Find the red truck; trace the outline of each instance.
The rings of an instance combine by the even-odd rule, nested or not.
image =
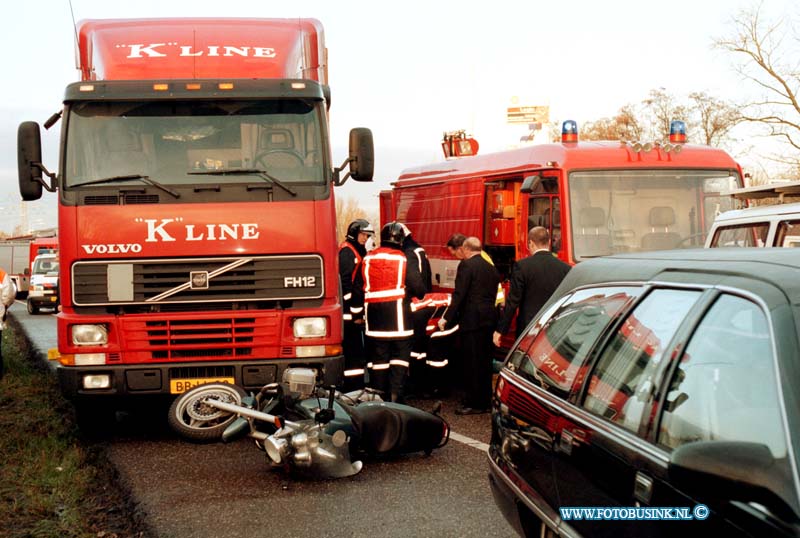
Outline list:
[[[406,223],[430,257],[436,287],[445,292],[453,288],[457,263],[444,246],[451,233],[458,232],[481,239],[487,251],[506,278],[514,261],[527,256],[527,231],[536,224],[549,228],[554,253],[571,265],[584,259],[615,253],[701,246],[716,215],[732,207],[729,197],[721,193],[742,186],[742,169],[725,151],[707,146],[685,144],[685,124],[674,121],[672,139],[659,144],[621,141],[579,142],[576,122],[566,121],[560,143],[534,145],[501,152],[449,159],[443,162],[404,170],[389,191],[380,192],[381,223],[396,219]]]
[[[185,19],[84,20],[77,27],[77,58],[82,80],[67,86],[63,110],[44,124],[47,129],[63,116],[59,170],[52,174],[42,163],[39,125],[24,121],[18,129],[20,189],[23,200],[36,200],[44,189],[58,191],[62,312],[57,316],[60,385],[84,417],[103,407],[111,398],[178,394],[200,383],[222,380],[252,389],[281,378],[284,369],[298,364],[313,368],[324,382],[337,382],[342,374],[342,313],[338,280],[333,187],[351,177],[359,182],[372,180],[374,156],[371,131],[357,127],[350,132],[350,154],[341,167],[333,167],[328,124],[327,52],[321,23],[314,19]]]

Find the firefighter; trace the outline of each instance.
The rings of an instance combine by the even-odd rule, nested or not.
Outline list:
[[[428,387],[429,383],[426,374],[426,364],[428,343],[429,339],[426,328],[432,312],[432,308],[427,308],[426,303],[413,300],[411,306],[414,331],[409,372],[410,384],[413,392],[423,393]],[[408,258],[416,263],[423,280],[425,295],[432,292],[432,273],[429,259],[423,247],[414,240],[408,227],[404,224],[400,223],[405,234],[403,242],[403,250]]]
[[[353,299],[353,288],[356,277],[360,271],[362,261],[367,252],[365,246],[369,238],[374,234],[374,230],[369,222],[363,219],[357,219],[350,223],[347,229],[346,239],[340,246],[338,257],[339,265],[339,273],[343,297],[343,315],[344,321],[343,350],[345,358],[345,368],[344,372],[345,380],[345,391],[356,390],[364,387],[366,355],[365,351],[364,334],[363,305],[356,306]]]
[[[7,315],[7,308],[13,304],[16,294],[16,287],[8,274],[0,267],[0,343],[2,340],[2,331],[5,327],[5,323]],[[2,378],[4,370],[2,354],[2,350],[0,346],[0,378]]]
[[[372,357],[369,365],[370,387],[380,390],[394,402],[403,402],[414,333],[410,304],[413,297],[422,298],[425,292],[425,286],[416,260],[403,251],[404,229],[398,222],[390,222],[383,226],[380,235],[380,247],[372,251],[364,258],[360,275],[356,277],[355,290],[362,290],[365,320],[365,334],[371,342]]]

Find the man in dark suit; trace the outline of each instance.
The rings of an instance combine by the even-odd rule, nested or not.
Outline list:
[[[550,238],[547,228],[538,226],[530,229],[528,236],[528,248],[532,255],[517,262],[511,276],[510,291],[504,311],[493,337],[494,344],[499,346],[501,336],[507,332],[515,313],[519,309],[516,324],[516,333],[518,337],[559,285],[570,269],[570,265],[553,256],[550,250]]]
[[[472,236],[463,242],[464,259],[458,265],[454,289],[450,306],[439,322],[440,330],[458,324],[463,352],[463,364],[464,400],[461,408],[457,409],[456,413],[462,415],[483,413],[488,412],[491,398],[492,364],[492,332],[497,322],[497,311],[495,307],[497,288],[501,278],[496,268],[482,257],[480,240]]]

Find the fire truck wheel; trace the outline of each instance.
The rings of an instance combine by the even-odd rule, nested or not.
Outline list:
[[[31,315],[35,315],[39,313],[39,307],[36,306],[31,300],[27,300],[27,312]]]
[[[237,386],[225,383],[208,383],[193,388],[179,396],[172,404],[168,413],[168,422],[172,429],[181,436],[192,441],[203,442],[219,441],[228,425],[236,418],[235,414],[220,410],[207,403],[210,399],[241,406],[242,398],[247,395],[244,390]]]

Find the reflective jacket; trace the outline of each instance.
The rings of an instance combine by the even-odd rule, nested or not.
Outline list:
[[[343,319],[346,321],[353,321],[361,318],[363,314],[363,306],[355,306],[353,300],[353,288],[357,275],[361,268],[362,259],[366,253],[366,249],[355,241],[347,240],[341,244],[338,257],[340,278],[343,298]]]
[[[410,304],[412,297],[422,298],[426,290],[417,265],[402,250],[389,247],[379,247],[371,252],[363,259],[361,274],[357,278],[354,288],[363,290],[359,298],[365,306],[366,336],[384,339],[399,339],[412,337],[414,333]]]
[[[13,304],[16,294],[16,287],[8,274],[0,267],[0,331],[4,328],[5,324],[4,323],[7,313],[6,308]]]

